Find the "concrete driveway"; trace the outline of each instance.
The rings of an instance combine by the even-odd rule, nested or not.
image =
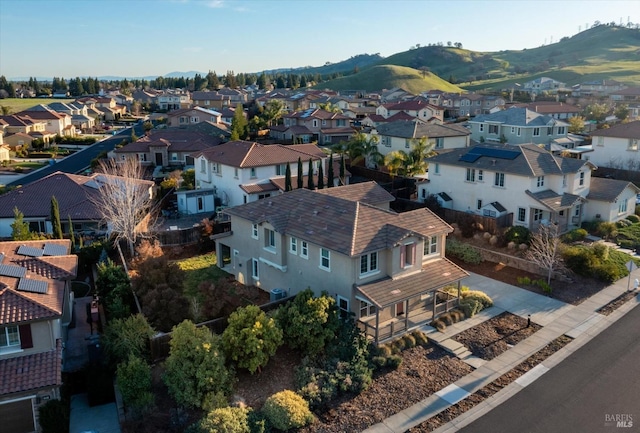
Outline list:
[[[87,394],[76,394],[71,397],[71,401],[70,424],[69,433],[80,433],[86,431],[94,431],[98,433],[121,433],[118,417],[116,402],[98,406],[90,407],[88,401]]]

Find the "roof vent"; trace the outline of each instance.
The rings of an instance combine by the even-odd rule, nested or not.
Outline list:
[[[318,215],[319,211],[318,213],[318,210],[313,210],[313,214],[316,215]]]
[[[495,166],[497,161],[498,160],[493,159],[492,161],[492,165]]]

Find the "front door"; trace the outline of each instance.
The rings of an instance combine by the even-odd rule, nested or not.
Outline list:
[[[158,166],[163,166],[163,160],[162,153],[155,153],[155,164]]]
[[[400,316],[404,314],[405,310],[404,301],[396,304],[396,316]]]

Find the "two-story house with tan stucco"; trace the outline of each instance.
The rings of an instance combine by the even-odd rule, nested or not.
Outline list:
[[[372,182],[314,191],[302,189],[224,210],[230,216],[232,231],[216,239],[216,251],[220,252],[218,265],[235,276],[238,281],[292,296],[309,287],[318,295],[325,291],[334,297],[342,314],[354,314],[359,327],[377,344],[417,328],[454,305],[456,300],[438,294],[439,289],[458,282],[468,274],[445,258],[445,238],[452,228],[426,208],[399,214],[371,203],[385,203],[384,194],[388,194]]]
[[[321,109],[310,109],[302,111],[298,111],[284,115],[282,125],[274,126],[270,128],[270,136],[278,140],[285,141],[291,141],[295,143],[305,143],[316,142],[321,145],[328,145],[346,141],[353,135],[353,130],[350,125],[351,118],[340,113],[331,112]]]

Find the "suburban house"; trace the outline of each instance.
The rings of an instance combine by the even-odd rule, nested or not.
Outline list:
[[[352,136],[353,130],[350,125],[350,118],[340,113],[335,113],[320,109],[308,109],[304,111],[297,111],[283,116],[283,125],[274,126],[270,128],[270,137],[282,141],[291,141],[295,143],[302,143],[317,142],[322,145],[328,145],[346,141]]]
[[[580,115],[582,109],[574,105],[568,104],[562,102],[544,101],[535,102],[524,104],[516,104],[515,106],[528,109],[537,113],[553,117],[555,119],[565,120]]]
[[[430,100],[441,100],[440,106],[445,109],[445,117],[450,118],[454,118],[468,116],[476,116],[482,114],[487,114],[500,108],[505,105],[505,101],[501,96],[475,94],[471,93],[465,94],[459,94],[444,93],[440,94],[434,94],[430,96]]]
[[[354,314],[359,327],[377,344],[417,328],[457,304],[457,298],[439,291],[445,286],[456,285],[469,274],[445,258],[445,238],[452,228],[426,208],[400,214],[372,205],[386,201],[380,187],[367,183],[344,186],[322,191],[300,189],[225,210],[231,221],[232,230],[216,238],[218,265],[242,283],[255,285],[268,292],[292,296],[310,287],[316,295],[326,292],[336,299],[336,304],[342,314]]]
[[[189,108],[191,103],[190,95],[188,91],[184,91],[177,89],[169,89],[171,90],[166,90],[161,93],[157,95],[155,101],[158,106],[160,110],[165,110],[169,111],[184,108]]]
[[[2,134],[0,134],[0,162],[5,161],[9,161],[10,159],[10,148],[8,145],[2,144],[3,139],[2,138]]]
[[[594,81],[584,82],[572,87],[572,96],[579,96],[583,97],[590,96],[604,96],[609,94],[626,88],[627,86],[622,83],[612,80],[596,80]]]
[[[196,191],[178,191],[178,211],[186,213],[210,212],[221,206],[234,206],[269,197],[284,191],[284,181],[286,173],[286,164],[290,165],[293,186],[297,185],[298,159],[301,160],[304,178],[303,183],[306,187],[309,168],[308,160],[312,161],[314,181],[317,186],[318,167],[322,163],[325,176],[327,172],[326,161],[329,157],[314,144],[283,145],[279,144],[266,145],[245,141],[232,141],[195,153]],[[335,171],[337,179],[339,173]]]
[[[73,301],[69,281],[75,278],[77,269],[77,256],[70,254],[71,244],[70,240],[39,240],[35,241],[0,242],[0,419],[2,423],[2,431],[16,433],[40,431],[38,407],[53,399],[60,399],[61,375],[67,327],[71,321]]]
[[[49,108],[57,112],[67,114],[71,116],[71,121],[77,130],[89,130],[95,126],[95,118],[90,116],[89,113],[88,107],[83,104],[75,102],[66,104],[61,102],[55,102],[48,105]]]
[[[101,118],[108,121],[117,120],[122,116],[126,115],[127,111],[127,107],[123,105],[119,105],[114,98],[108,97],[99,97],[95,99],[95,110],[101,113]]]
[[[221,123],[222,117],[220,112],[199,107],[178,109],[167,114],[167,123],[169,127],[181,127],[206,121],[209,121],[213,123]]]
[[[569,124],[548,115],[544,115],[525,108],[512,107],[508,109],[485,115],[479,115],[468,121],[471,133],[471,139],[477,142],[500,142],[515,145],[528,143],[547,144],[567,136]]]
[[[545,92],[552,94],[556,93],[560,90],[566,89],[566,83],[561,82],[553,79],[549,77],[541,77],[524,83],[523,90],[529,93],[534,94],[539,94]]]
[[[539,224],[556,223],[563,232],[579,227],[583,221],[599,218],[605,221],[616,222],[634,213],[636,193],[638,189],[629,182],[612,180],[603,184],[601,179],[591,177],[591,171],[597,168],[591,161],[559,157],[534,144],[516,146],[483,144],[466,149],[449,151],[430,158],[429,182],[418,185],[418,195],[422,201],[430,196],[435,196],[442,206],[455,210],[491,217],[501,217],[512,213],[512,224],[535,230]]]
[[[640,87],[630,87],[620,90],[611,92],[609,96],[611,101],[620,102],[640,102]]]
[[[640,170],[640,121],[625,123],[621,123],[606,129],[599,129],[591,133],[593,151],[590,155],[590,160],[596,165],[605,167],[628,170]]]
[[[35,121],[46,122],[45,131],[52,134],[63,136],[76,136],[76,129],[73,125],[71,115],[64,113],[59,113],[52,110],[44,105],[40,104],[16,114],[18,117],[27,116]]]
[[[371,131],[370,136],[377,136],[379,140],[378,143],[378,151],[384,155],[392,152],[401,150],[407,152],[411,150],[412,144],[412,140],[426,137],[429,143],[434,144],[434,150],[439,150],[457,148],[464,148],[470,146],[470,133],[468,129],[458,124],[426,124],[421,122],[411,121],[398,121],[394,122],[381,124]]]
[[[379,105],[376,109],[376,114],[383,116],[385,118],[389,118],[399,113],[403,113],[426,122],[431,122],[442,123],[444,118],[444,108],[435,106],[428,103],[421,99],[415,99],[394,103],[388,103]]]
[[[225,107],[231,106],[232,105],[230,96],[222,95],[215,91],[194,91],[191,95],[191,99],[193,107],[204,107],[208,109],[217,110],[221,110]]]
[[[51,199],[54,195],[58,201],[63,233],[69,233],[68,221],[70,217],[75,233],[98,231],[104,231],[109,227],[101,221],[102,215],[96,204],[100,186],[106,182],[119,181],[117,177],[96,173],[90,176],[75,175],[60,172],[56,172],[19,188],[11,191],[0,196],[0,238],[10,238],[12,233],[11,224],[15,222],[14,207],[24,214],[24,221],[28,223],[31,232],[52,233],[51,216]],[[153,182],[140,180],[140,184],[149,190],[149,195],[153,193]]]
[[[117,161],[123,161],[127,158],[137,158],[141,165],[170,166],[194,166],[194,161],[192,153],[204,150],[220,144],[222,140],[218,137],[196,132],[176,129],[174,130],[159,130],[152,133],[113,151],[113,154]]]

